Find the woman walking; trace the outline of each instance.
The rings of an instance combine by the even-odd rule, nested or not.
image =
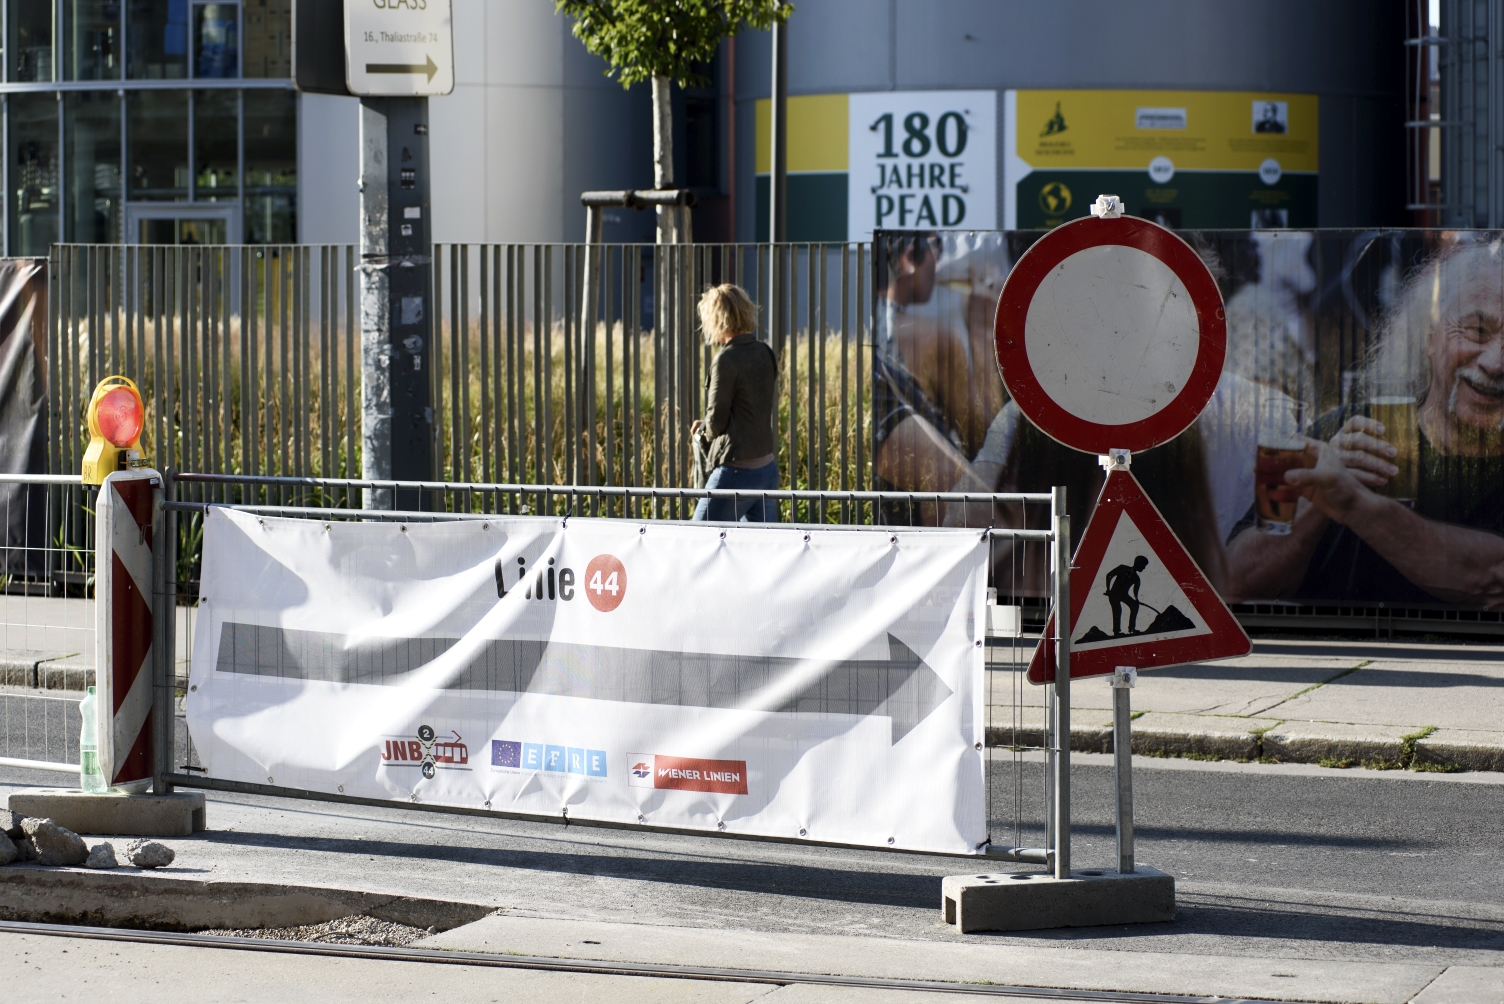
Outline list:
[[[707,408],[705,418],[691,424],[691,433],[703,455],[702,467],[709,471],[704,488],[756,492],[779,488],[772,420],[776,398],[777,358],[771,347],[755,338],[757,309],[741,286],[723,284],[706,289],[697,307],[706,343],[718,347],[707,374]],[[695,520],[763,522],[777,522],[778,504],[752,495],[742,498],[700,499],[694,514]]]

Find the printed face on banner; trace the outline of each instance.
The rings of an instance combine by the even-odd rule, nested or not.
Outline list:
[[[996,94],[992,91],[859,92],[849,95],[849,157],[848,220],[849,240],[868,241],[874,229],[992,229],[996,224]]]
[[[777,835],[807,834],[814,840],[972,853],[986,837],[979,750],[986,540],[975,532],[811,531],[774,527],[722,530],[712,526],[527,517],[404,526],[275,519],[215,508],[205,520],[204,596],[194,656],[188,723],[211,776],[361,795],[555,815],[566,804],[571,817]]]
[[[1244,231],[1182,233],[1215,274],[1225,302],[1226,354],[1211,399],[1184,435],[1133,458],[1133,470],[1197,564],[1228,602],[1301,601],[1489,610],[1497,599],[1464,571],[1480,555],[1498,555],[1504,520],[1504,246],[1490,235],[1450,232]],[[874,464],[879,487],[926,493],[952,490],[1043,491],[1066,485],[1073,526],[1087,523],[1103,479],[1095,457],[1063,447],[1034,427],[1007,395],[996,367],[979,364],[1002,283],[1039,233],[894,234],[885,238],[888,272],[877,280]],[[938,524],[1041,526],[1015,511],[930,505],[891,518]],[[1024,552],[1000,561],[994,571],[1000,595],[1042,599],[1048,592],[1047,568]],[[1102,370],[1058,353],[1052,367],[1059,386]],[[1418,553],[1411,544],[1428,521],[1456,546]],[[1287,110],[1292,138],[1307,114],[1292,98]],[[1394,520],[1366,516],[1374,505],[1387,505]],[[1237,126],[1247,130],[1248,104],[1237,109]],[[1064,113],[1072,130],[1078,125],[1067,100]]]

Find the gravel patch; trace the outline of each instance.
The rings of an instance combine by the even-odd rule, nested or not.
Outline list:
[[[365,916],[351,916],[313,925],[285,928],[243,929],[211,929],[197,932],[204,935],[265,939],[392,947],[405,946],[437,932]]]

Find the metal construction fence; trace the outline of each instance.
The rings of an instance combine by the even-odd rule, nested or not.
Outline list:
[[[494,514],[536,514],[580,518],[683,519],[701,497],[744,499],[745,494],[688,489],[510,483],[394,482],[169,472],[165,474],[166,539],[155,555],[171,572],[159,578],[167,592],[154,597],[154,610],[177,609],[177,627],[153,658],[154,690],[161,720],[175,723],[156,732],[158,784],[228,789],[339,801],[341,796],[270,786],[240,784],[207,779],[185,728],[184,709],[197,598],[203,516],[210,505],[228,505],[258,513],[323,520],[437,521],[485,518]],[[986,681],[987,804],[994,855],[1042,863],[1055,862],[1060,809],[1057,761],[1069,748],[1068,689],[1062,703],[1057,688],[1028,686],[1024,676],[1035,641],[1022,633],[1020,611],[1009,605],[1008,584],[1044,580],[1058,602],[1065,587],[1061,541],[1070,539],[1062,498],[1045,495],[966,495],[784,490],[754,493],[786,524],[880,528],[887,514],[921,505],[1011,507],[1040,529],[989,529],[989,585],[1003,590],[999,603],[1009,615],[1008,626],[988,637]],[[6,612],[5,659],[21,666],[37,636],[56,621],[58,630],[75,632],[61,648],[92,653],[94,612],[91,577],[62,589],[39,573],[82,557],[92,569],[92,490],[79,485],[77,478],[56,477],[17,487],[40,495],[48,512],[80,521],[71,531],[89,548],[28,546],[24,537],[7,550],[8,566],[24,570],[8,579],[6,602],[33,604]],[[56,683],[67,690],[44,690],[33,680],[8,680],[0,726],[0,766],[77,771],[79,677]],[[390,491],[396,500],[422,498],[422,511],[376,511],[357,508],[367,490]]]
[[[173,603],[196,600],[202,517],[210,506],[223,505],[259,514],[320,520],[373,520],[404,523],[486,518],[498,514],[550,515],[573,518],[685,519],[701,498],[762,501],[785,524],[882,528],[888,514],[934,505],[1013,507],[1041,529],[992,528],[981,532],[989,542],[988,587],[1043,580],[1058,603],[1067,581],[1055,571],[1067,565],[1060,543],[1070,539],[1063,494],[924,494],[889,492],[780,490],[749,493],[698,489],[513,483],[399,482],[169,472],[166,479],[169,552],[158,556],[175,567]],[[986,745],[993,747],[987,763],[987,804],[992,855],[1044,864],[1069,859],[1068,780],[1060,782],[1068,774],[1069,736],[1069,680],[1063,688],[1030,686],[1024,678],[1035,641],[1018,630],[1021,618],[1004,591],[998,602],[1009,608],[1013,627],[988,640],[985,694]],[[369,800],[280,786],[224,781],[203,776],[203,767],[180,722],[173,747],[159,752],[159,786],[175,785],[335,801],[365,802]],[[390,492],[397,501],[422,499],[422,509],[367,510],[340,505],[334,500],[357,499],[366,491]],[[181,721],[184,681],[172,675],[172,711]],[[158,680],[170,678],[166,666],[181,661],[179,654],[159,652]],[[472,810],[416,803],[373,802],[468,814]],[[473,810],[477,813],[540,820],[527,814]],[[193,644],[180,631],[174,645]],[[158,699],[167,700],[165,684]]]
[[[91,495],[75,476],[0,475],[0,509],[7,530],[0,551],[0,696],[0,765],[27,766],[40,762],[77,770],[80,723],[77,698],[93,680],[95,629],[93,591],[95,553]]]
[[[870,483],[871,344],[870,244],[690,245],[439,245],[430,259],[434,335],[422,358],[429,373],[435,442],[433,479],[660,487],[691,484],[690,421],[702,414],[709,349],[700,336],[695,307],[700,292],[711,283],[740,282],[762,307],[758,334],[780,354],[779,461],[786,484],[805,490],[858,489]],[[83,413],[94,383],[116,372],[138,382],[147,405],[145,451],[160,469],[330,478],[359,476],[361,379],[357,248],[347,245],[181,246],[55,245],[50,262],[48,373],[52,404],[48,434],[49,470],[76,473],[87,440]]]

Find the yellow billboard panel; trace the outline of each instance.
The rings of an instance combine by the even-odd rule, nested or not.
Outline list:
[[[1318,168],[1318,97],[1289,93],[1102,90],[1018,90],[1014,139],[1017,158],[1037,170],[1068,169],[1143,169],[1157,157],[1168,157],[1177,170],[1256,171],[1272,157],[1285,172],[1316,172]]]
[[[798,96],[787,98],[787,169],[790,173],[811,172],[845,172],[848,168],[848,94],[833,94]],[[756,101],[756,174],[771,174],[771,103],[768,98]]]

